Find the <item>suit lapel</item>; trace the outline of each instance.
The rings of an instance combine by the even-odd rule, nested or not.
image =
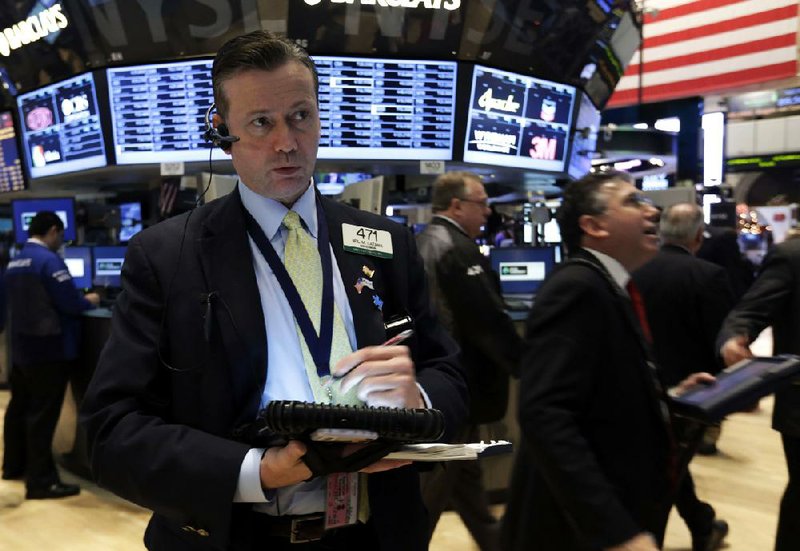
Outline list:
[[[213,301],[213,313],[231,370],[231,380],[234,391],[234,410],[239,412],[237,422],[251,421],[257,410],[266,377],[266,365],[267,349],[264,318],[247,235],[242,214],[242,203],[237,189],[231,195],[221,200],[223,202],[204,222],[199,245],[200,262],[208,285],[208,293],[215,292],[218,298]]]
[[[353,316],[354,326],[358,348],[378,344],[384,341],[386,336],[383,327],[383,318],[381,310],[376,306],[374,297],[383,298],[382,274],[378,260],[374,257],[344,251],[342,236],[342,223],[361,225],[345,207],[323,197],[322,203],[329,232],[329,239],[343,282]],[[355,285],[362,276],[372,282],[374,288],[362,287],[360,293]]]

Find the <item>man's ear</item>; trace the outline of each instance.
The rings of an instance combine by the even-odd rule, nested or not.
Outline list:
[[[607,237],[609,233],[604,222],[596,216],[585,214],[580,216],[578,223],[584,234],[593,238],[603,238]]]

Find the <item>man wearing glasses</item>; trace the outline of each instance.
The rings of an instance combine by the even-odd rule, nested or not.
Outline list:
[[[557,218],[570,259],[541,286],[529,318],[520,371],[520,422],[522,437],[512,481],[503,549],[534,551],[583,551],[587,550],[628,551],[656,551],[660,546],[678,478],[674,439],[666,395],[658,380],[649,353],[649,332],[638,292],[629,285],[630,273],[653,257],[658,249],[658,212],[635,187],[629,174],[615,172],[591,174],[567,186]],[[694,375],[692,380],[711,378]]]
[[[505,312],[498,281],[486,257],[481,254],[474,240],[479,236],[490,212],[487,195],[479,176],[469,172],[449,172],[438,177],[433,186],[432,195],[433,220],[418,237],[418,244],[430,285],[432,300],[443,323],[462,348],[460,358],[465,370],[470,400],[470,416],[468,422],[459,432],[459,439],[466,441],[479,441],[478,425],[498,421],[504,417],[508,401],[508,377],[517,370],[521,343],[511,320]],[[499,524],[489,512],[487,498],[481,482],[481,469],[478,461],[457,461],[435,469],[423,477],[423,497],[429,511],[431,535],[444,508],[451,502],[482,551],[499,549]]]

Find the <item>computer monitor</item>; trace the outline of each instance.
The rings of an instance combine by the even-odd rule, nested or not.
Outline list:
[[[64,248],[64,261],[72,277],[75,287],[79,289],[89,288],[93,285],[92,268],[92,256],[91,247],[83,246],[72,246]]]
[[[121,280],[120,276],[127,247],[123,246],[98,246],[94,248],[94,274],[93,283],[95,286],[110,287],[121,287]]]
[[[20,199],[11,201],[13,216],[15,236],[15,242],[19,244],[25,243],[29,237],[28,231],[31,220],[39,211],[51,211],[58,215],[64,224],[64,241],[76,241],[76,229],[74,199],[69,197],[63,198],[50,198]]]
[[[490,259],[492,267],[499,276],[502,293],[506,295],[530,295],[535,294],[546,277],[554,269],[556,262],[556,247],[549,246],[547,247],[515,247],[493,248],[490,253]]]
[[[0,111],[0,192],[8,192],[25,190],[26,185],[22,168],[22,164],[19,153],[15,128],[12,113],[9,111]]]
[[[87,73],[17,96],[21,130],[22,144],[25,155],[26,167],[32,179],[107,166],[107,158],[94,78],[92,73]]]
[[[390,215],[392,216],[387,216],[387,218],[399,224],[406,226],[408,226],[408,216],[404,215]]]
[[[142,206],[140,202],[129,202],[119,204],[120,216],[120,221],[119,242],[127,242],[137,233],[143,229],[142,220]]]
[[[467,135],[464,145],[463,161],[469,163],[476,163],[559,173],[564,171],[571,120],[576,91],[574,87],[482,66],[476,65],[473,73],[470,106],[467,115]]]

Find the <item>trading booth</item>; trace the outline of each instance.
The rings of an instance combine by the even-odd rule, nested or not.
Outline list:
[[[0,175],[0,220],[11,218],[9,244],[25,242],[27,222],[38,209],[53,209],[64,219],[71,244],[64,253],[77,287],[104,290],[104,306],[112,306],[128,238],[171,211],[163,208],[180,193],[182,177],[208,171],[223,175],[233,173],[226,154],[203,140],[213,100],[210,69],[215,50],[232,37],[261,28],[287,36],[308,50],[318,66],[322,135],[318,155],[322,173],[362,173],[381,176],[393,192],[409,191],[401,182],[421,179],[421,162],[439,161],[432,166],[473,170],[512,184],[533,180],[557,182],[588,173],[597,138],[600,113],[641,39],[631,1],[605,0],[176,0],[0,0],[0,143],[4,152]],[[110,311],[106,308],[87,315],[81,381],[72,386],[79,400],[107,334]],[[101,203],[75,202],[76,189],[100,198]],[[518,267],[528,261],[524,250],[518,258],[497,261]],[[98,218],[109,231],[86,229]],[[505,283],[515,288],[522,284],[510,272]]]

